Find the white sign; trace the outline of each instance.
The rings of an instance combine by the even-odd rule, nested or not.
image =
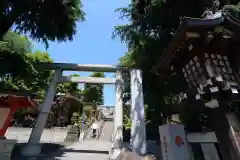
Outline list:
[[[160,136],[162,153],[163,160],[190,160],[190,155],[187,147],[187,143],[185,133],[184,128],[182,125],[178,124],[171,124],[167,125],[163,125],[159,127]]]

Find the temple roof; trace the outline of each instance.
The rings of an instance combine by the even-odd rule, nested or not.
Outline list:
[[[185,17],[182,18],[181,22],[177,31],[174,35],[171,41],[166,49],[160,57],[155,66],[152,70],[156,73],[164,73],[167,71],[171,70],[172,65],[174,60],[179,59],[180,55],[182,54],[186,54],[181,52],[184,48],[188,47],[189,43],[192,39],[201,38],[207,34],[207,36],[212,36],[211,34],[218,32],[220,32],[215,30],[222,25],[222,29],[223,37],[227,38],[231,37],[231,38],[239,40],[240,38],[240,21],[231,16],[228,12],[221,12],[220,16],[216,17],[212,17],[210,20],[209,17],[208,17],[204,19]]]

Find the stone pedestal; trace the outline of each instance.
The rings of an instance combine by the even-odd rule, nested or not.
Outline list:
[[[85,139],[84,138],[85,133],[83,132],[81,132],[79,137],[79,141],[81,142]]]
[[[76,125],[72,125],[67,128],[69,128],[68,131],[65,141],[72,142],[78,141],[79,139],[79,133],[80,135],[79,131],[79,127]]]
[[[11,155],[13,148],[17,141],[16,140],[12,140],[3,138],[0,138],[0,159],[3,160],[10,160],[11,156]]]

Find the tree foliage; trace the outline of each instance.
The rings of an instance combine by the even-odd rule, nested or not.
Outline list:
[[[147,111],[152,125],[155,127],[157,132],[157,126],[164,122],[161,121],[169,112],[169,108],[176,107],[176,103],[174,103],[174,99],[170,100],[172,103],[166,103],[166,99],[171,99],[171,95],[175,95],[178,93],[186,91],[187,87],[184,79],[181,73],[176,73],[175,75],[168,77],[151,72],[152,69],[172,38],[173,34],[177,31],[181,17],[185,16],[189,17],[200,18],[205,10],[212,7],[212,1],[202,0],[198,0],[194,1],[188,0],[179,1],[175,0],[170,1],[156,0],[151,0],[147,1],[141,0],[133,1],[132,4],[125,8],[120,8],[116,10],[121,13],[121,18],[126,18],[132,21],[130,24],[116,26],[112,37],[119,36],[122,41],[128,44],[129,51],[124,56],[120,58],[120,65],[130,67],[139,67],[143,72],[143,80],[144,100],[148,107]],[[199,123],[206,120],[205,115],[205,111],[202,110],[194,114],[196,116],[190,116],[192,112],[189,110],[188,114],[182,114],[182,118],[189,128],[193,127],[191,121],[197,122]],[[236,18],[239,18],[239,5],[237,5],[238,1],[234,0],[220,0],[221,7],[228,5],[228,7],[224,7]]]
[[[47,40],[55,41],[55,40],[59,41],[72,40],[74,35],[76,32],[76,22],[84,20],[84,13],[82,9],[82,5],[80,0],[34,0],[0,0],[0,36],[1,38],[13,25],[17,32],[25,33],[29,34],[33,39],[45,42],[47,44]]]
[[[78,87],[78,83],[67,82],[69,83],[64,83],[58,84],[57,89],[57,93],[61,93],[68,94],[75,96],[79,98],[81,98],[82,94],[82,90]],[[80,77],[80,75],[78,74],[74,74],[70,75],[70,77]]]
[[[84,101],[87,102],[91,102],[95,103],[99,105],[103,104],[103,84],[85,84],[84,87],[84,94],[83,92],[84,97]],[[94,72],[94,73],[89,76],[91,77],[104,77],[104,73],[98,72]]]
[[[29,63],[28,64],[27,58],[28,58],[26,53],[30,53],[31,51],[31,44],[29,40],[25,37],[18,34],[10,31],[11,32],[8,32],[0,42],[0,52],[1,56],[0,63],[0,75],[2,76],[11,72],[12,76],[23,76],[27,74],[25,73],[31,74],[31,72],[28,67],[27,67]]]
[[[47,70],[41,70],[36,66],[41,62],[53,62],[51,58],[49,57],[48,53],[44,53],[39,51],[34,52],[36,53],[31,53],[31,42],[25,37],[18,34],[14,32],[8,32],[0,43],[1,47],[0,48],[1,60],[0,58],[1,63],[0,75],[1,80],[0,83],[1,85],[0,90],[25,90],[36,92],[41,97],[43,98],[44,90],[50,79],[51,75],[51,71]]]
[[[37,51],[35,53],[31,53],[31,43],[28,38],[19,34],[15,32],[10,31],[4,36],[2,41],[0,41],[0,52],[1,56],[0,63],[0,91],[7,90],[22,90],[32,92],[37,94],[42,101],[45,92],[52,77],[52,71],[45,69],[39,68],[38,66],[40,62],[47,62],[52,63],[53,61],[50,57],[48,53]],[[83,91],[78,87],[78,83],[63,83],[57,85],[57,92],[68,94],[75,96],[81,99],[83,97],[85,101],[90,102],[95,102],[99,104],[103,104],[103,84],[85,84],[84,91]],[[91,75],[91,77],[104,77],[105,74],[96,72]],[[76,74],[75,74],[69,76],[79,76],[81,75]]]
[[[48,53],[43,52],[39,51],[32,53],[31,42],[28,38],[19,34],[15,32],[9,31],[2,39],[0,42],[0,53],[1,57],[0,62],[0,92],[6,91],[23,92],[35,93],[40,103],[43,101],[44,95],[52,78],[53,75],[51,70],[45,69],[38,67],[40,62],[45,62],[52,63],[53,61],[50,57]],[[86,91],[82,91],[78,86],[78,83],[63,83],[57,85],[57,93],[64,93],[68,95],[74,96],[80,99],[80,101],[84,98],[91,102],[103,103],[103,85],[86,85]],[[66,100],[70,107],[68,111],[71,120],[71,113],[76,112],[81,112],[81,108],[84,108],[82,103],[71,98]],[[24,123],[24,119],[23,117],[27,114],[32,114],[33,118],[37,114],[36,110],[28,110],[24,109],[17,112],[15,116],[16,123]],[[58,103],[52,106],[53,115],[49,117],[49,122],[47,126],[52,126],[58,116],[57,115],[62,108],[67,107]],[[104,73],[94,73],[90,76],[99,77],[104,77]],[[85,111],[88,116],[88,124],[92,118],[89,114],[90,110]],[[79,77],[80,75],[76,74],[72,74],[71,77],[75,76]],[[91,106],[91,112],[95,108]]]

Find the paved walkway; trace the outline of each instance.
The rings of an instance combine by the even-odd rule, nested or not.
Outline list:
[[[52,156],[48,158],[45,159],[47,160],[107,160],[109,156],[108,153],[110,152],[108,152],[111,146],[111,142],[107,142],[98,140],[88,140],[81,143],[76,143],[66,148],[60,150],[59,152]]]
[[[105,124],[103,130],[99,139],[102,141],[107,141],[111,142],[112,140],[113,126],[113,122],[109,121],[105,122]]]
[[[59,152],[48,158],[45,159],[48,160],[107,160],[109,156],[109,151],[112,145],[111,138],[113,127],[113,122],[109,121],[110,122],[105,122],[104,124],[102,133],[98,140],[93,140],[91,137],[91,133],[89,133],[84,141],[80,143],[74,143],[74,144],[70,146],[60,150]]]
[[[64,128],[59,127],[55,127],[51,129],[44,129],[42,136],[40,141],[43,143],[62,143],[66,137],[67,133],[67,129],[66,127]],[[15,139],[19,142],[27,142],[30,136],[32,129],[30,128],[13,127],[9,127],[5,135],[7,139]]]

